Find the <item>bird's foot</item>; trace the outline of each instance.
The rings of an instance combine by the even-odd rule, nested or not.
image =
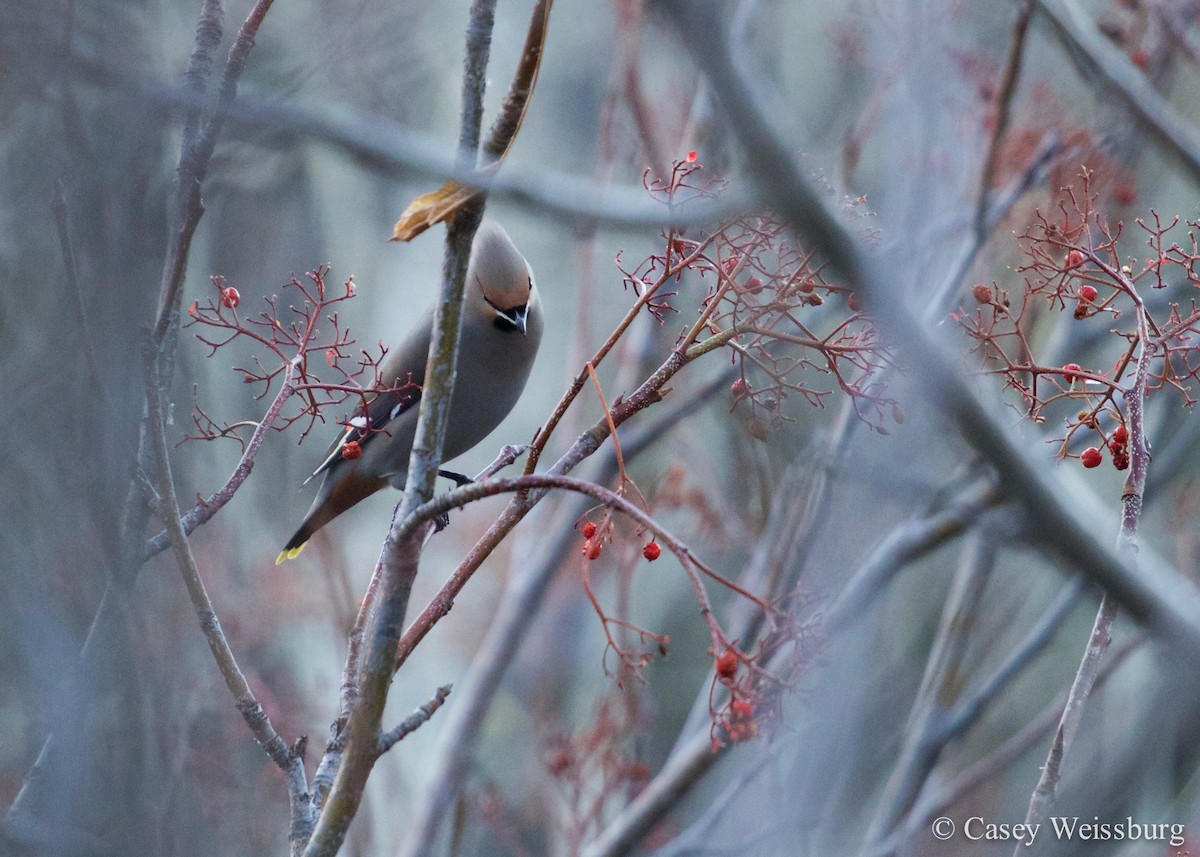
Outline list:
[[[438,475],[451,480],[459,487],[472,484],[475,480],[463,474],[443,469],[438,469]],[[443,512],[434,518],[435,532],[440,532],[446,528],[449,524],[449,516],[448,512]]]
[[[442,469],[438,471],[438,475],[451,480],[455,482],[456,487],[462,487],[475,482],[472,478],[463,474],[447,470]]]

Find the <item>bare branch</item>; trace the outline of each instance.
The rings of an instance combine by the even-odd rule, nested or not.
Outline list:
[[[402,740],[432,718],[434,714],[445,702],[451,691],[451,685],[444,685],[438,689],[433,697],[417,709],[394,728],[381,735],[379,745],[380,754],[386,753],[397,743]]]
[[[529,206],[533,211],[574,225],[651,228],[708,224],[750,207],[750,200],[733,192],[720,199],[672,212],[647,199],[642,187],[603,187],[591,180],[545,168],[532,172],[483,173],[460,166],[447,153],[447,143],[381,117],[356,114],[330,107],[318,111],[292,105],[272,104],[244,96],[219,109],[228,121],[240,128],[282,132],[329,144],[384,172],[452,179],[487,191],[491,196]],[[184,93],[123,74],[120,70],[76,57],[74,62],[85,75],[97,80],[133,89],[153,105],[186,107],[204,103]]]
[[[1000,502],[1004,494],[989,477],[971,481],[939,509],[915,517],[891,530],[860,565],[826,612],[825,621],[828,628],[837,629],[864,616],[869,605],[883,590],[896,572],[914,559],[960,534],[977,521],[980,514]]]
[[[603,832],[585,848],[581,857],[615,857],[629,853],[663,815],[679,803],[680,799],[708,772],[727,750],[714,750],[707,728],[691,738],[679,753],[673,754],[662,771],[608,824]]]
[[[83,298],[79,283],[75,255],[69,228],[66,202],[61,181],[56,181],[52,191],[51,206],[64,263],[68,289],[79,329],[79,336],[90,387],[99,396],[105,389],[99,369],[99,364],[91,334],[91,328],[83,302]]]
[[[287,363],[280,388],[263,417],[258,423],[237,464],[223,486],[206,499],[199,502],[179,520],[183,532],[187,536],[211,519],[234,495],[250,474],[257,452],[286,402],[295,392],[294,377],[299,357]],[[143,552],[145,560],[166,549],[170,539],[168,530],[164,530],[147,540]]]
[[[434,315],[430,346],[403,499],[395,514],[377,566],[378,592],[367,621],[362,660],[359,669],[359,694],[350,709],[346,725],[345,752],[316,826],[303,852],[308,857],[337,854],[359,807],[365,783],[380,754],[380,728],[408,600],[418,568],[423,541],[432,524],[414,520],[414,511],[432,495],[441,459],[456,370],[466,274],[472,241],[482,215],[482,199],[478,208],[463,209],[450,221],[446,241],[442,286]],[[471,8],[464,61],[463,98],[458,158],[461,163],[475,163],[495,0],[475,0]]]
[[[155,486],[162,500],[160,513],[166,525],[179,568],[202,630],[222,677],[251,733],[274,763],[284,772],[287,782],[293,825],[300,824],[312,809],[302,757],[293,752],[277,732],[249,685],[228,642],[202,580],[181,522],[171,469],[165,430],[158,352],[148,348],[146,389],[149,407],[149,433],[156,460]]]
[[[907,354],[920,355],[927,399],[955,423],[966,440],[995,468],[1008,495],[1021,503],[1033,534],[1114,594],[1138,619],[1193,651],[1200,651],[1200,600],[1169,573],[1134,568],[1093,538],[1090,527],[1077,516],[1007,437],[990,412],[957,374],[956,361],[940,342],[935,342],[901,302],[891,300],[881,259],[868,255],[799,171],[789,151],[769,124],[757,93],[750,88],[729,55],[721,17],[712,2],[682,4],[679,0],[664,0],[679,33],[716,90],[731,123],[746,146],[756,185],[766,202],[854,282],[879,325]]]
[[[1195,129],[1180,117],[1180,112],[1167,103],[1145,76],[1123,53],[1099,32],[1074,0],[1035,0],[1037,7],[1050,21],[1059,37],[1069,49],[1068,56],[1077,64],[1085,82],[1101,81],[1107,89],[1121,98],[1127,109],[1144,123],[1143,127],[1157,138],[1158,142],[1175,155],[1195,178],[1200,179],[1200,142]]]
[[[585,495],[576,495],[577,502],[565,502],[555,507],[554,523],[544,529],[554,535],[542,547],[535,562],[522,563],[506,587],[492,623],[474,658],[444,725],[444,736],[427,793],[422,797],[402,853],[409,857],[425,853],[433,846],[446,814],[460,793],[485,716],[530,621],[538,611],[550,583],[571,540],[576,538],[568,523],[578,519],[592,501]],[[672,427],[692,413],[697,405],[728,385],[728,375],[720,374],[690,397],[673,405],[669,413],[633,436],[623,445],[627,458],[631,460]],[[605,485],[616,473],[616,458],[611,450],[594,473],[592,481]],[[484,536],[452,576],[455,580],[470,563],[478,563],[490,536]],[[516,526],[515,501],[493,526]],[[433,603],[453,601],[453,594],[443,591]]]

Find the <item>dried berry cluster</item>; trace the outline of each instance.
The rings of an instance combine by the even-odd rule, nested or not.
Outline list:
[[[569,853],[579,853],[583,843],[593,837],[615,808],[636,797],[652,776],[649,767],[632,755],[630,748],[638,746],[630,739],[644,729],[636,695],[626,694],[605,698],[598,704],[590,727],[568,734],[552,730],[548,725],[559,717],[547,712],[538,716],[538,731],[542,737],[544,767],[561,798],[560,805],[565,816],[562,827],[570,844]]]
[[[709,701],[712,745],[715,750],[725,743],[738,744],[757,737],[764,732],[771,733],[782,720],[782,699],[787,691],[795,687],[818,647],[812,625],[799,621],[796,614],[805,607],[805,600],[798,595],[785,600],[787,609],[772,616],[772,627],[751,651],[744,651],[735,643],[729,643],[722,649],[714,650],[714,669]],[[725,690],[724,703],[718,703],[718,688]]]

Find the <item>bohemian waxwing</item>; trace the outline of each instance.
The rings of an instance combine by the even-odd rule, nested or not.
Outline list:
[[[484,439],[511,411],[524,389],[543,334],[543,315],[532,271],[501,225],[485,220],[475,236],[468,265],[457,371],[448,420],[443,459],[448,461],[464,453]],[[410,380],[413,385],[399,393],[383,393],[368,403],[365,426],[356,420],[335,442],[313,477],[323,474],[322,486],[305,518],[276,561],[296,557],[312,534],[348,509],[389,484],[403,490],[417,422],[418,408],[430,341],[433,307],[420,317],[406,339],[387,356],[381,368],[382,384],[395,388]],[[343,457],[343,447],[353,440],[362,450],[358,458]]]

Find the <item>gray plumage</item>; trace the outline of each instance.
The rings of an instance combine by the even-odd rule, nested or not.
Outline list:
[[[456,379],[449,412],[443,459],[448,461],[468,451],[494,430],[514,407],[526,383],[544,331],[541,305],[530,267],[501,226],[485,220],[475,237],[468,266]],[[403,490],[419,411],[419,387],[423,382],[430,341],[433,307],[420,316],[406,339],[387,356],[381,368],[382,383],[391,388],[411,380],[414,386],[399,396],[388,393],[377,396],[367,407],[368,427],[351,427],[335,442],[314,476],[323,475],[322,485],[306,517],[276,561],[296,556],[314,532],[366,497],[390,484]],[[343,446],[353,439],[361,445],[362,455],[353,460],[342,457]]]

